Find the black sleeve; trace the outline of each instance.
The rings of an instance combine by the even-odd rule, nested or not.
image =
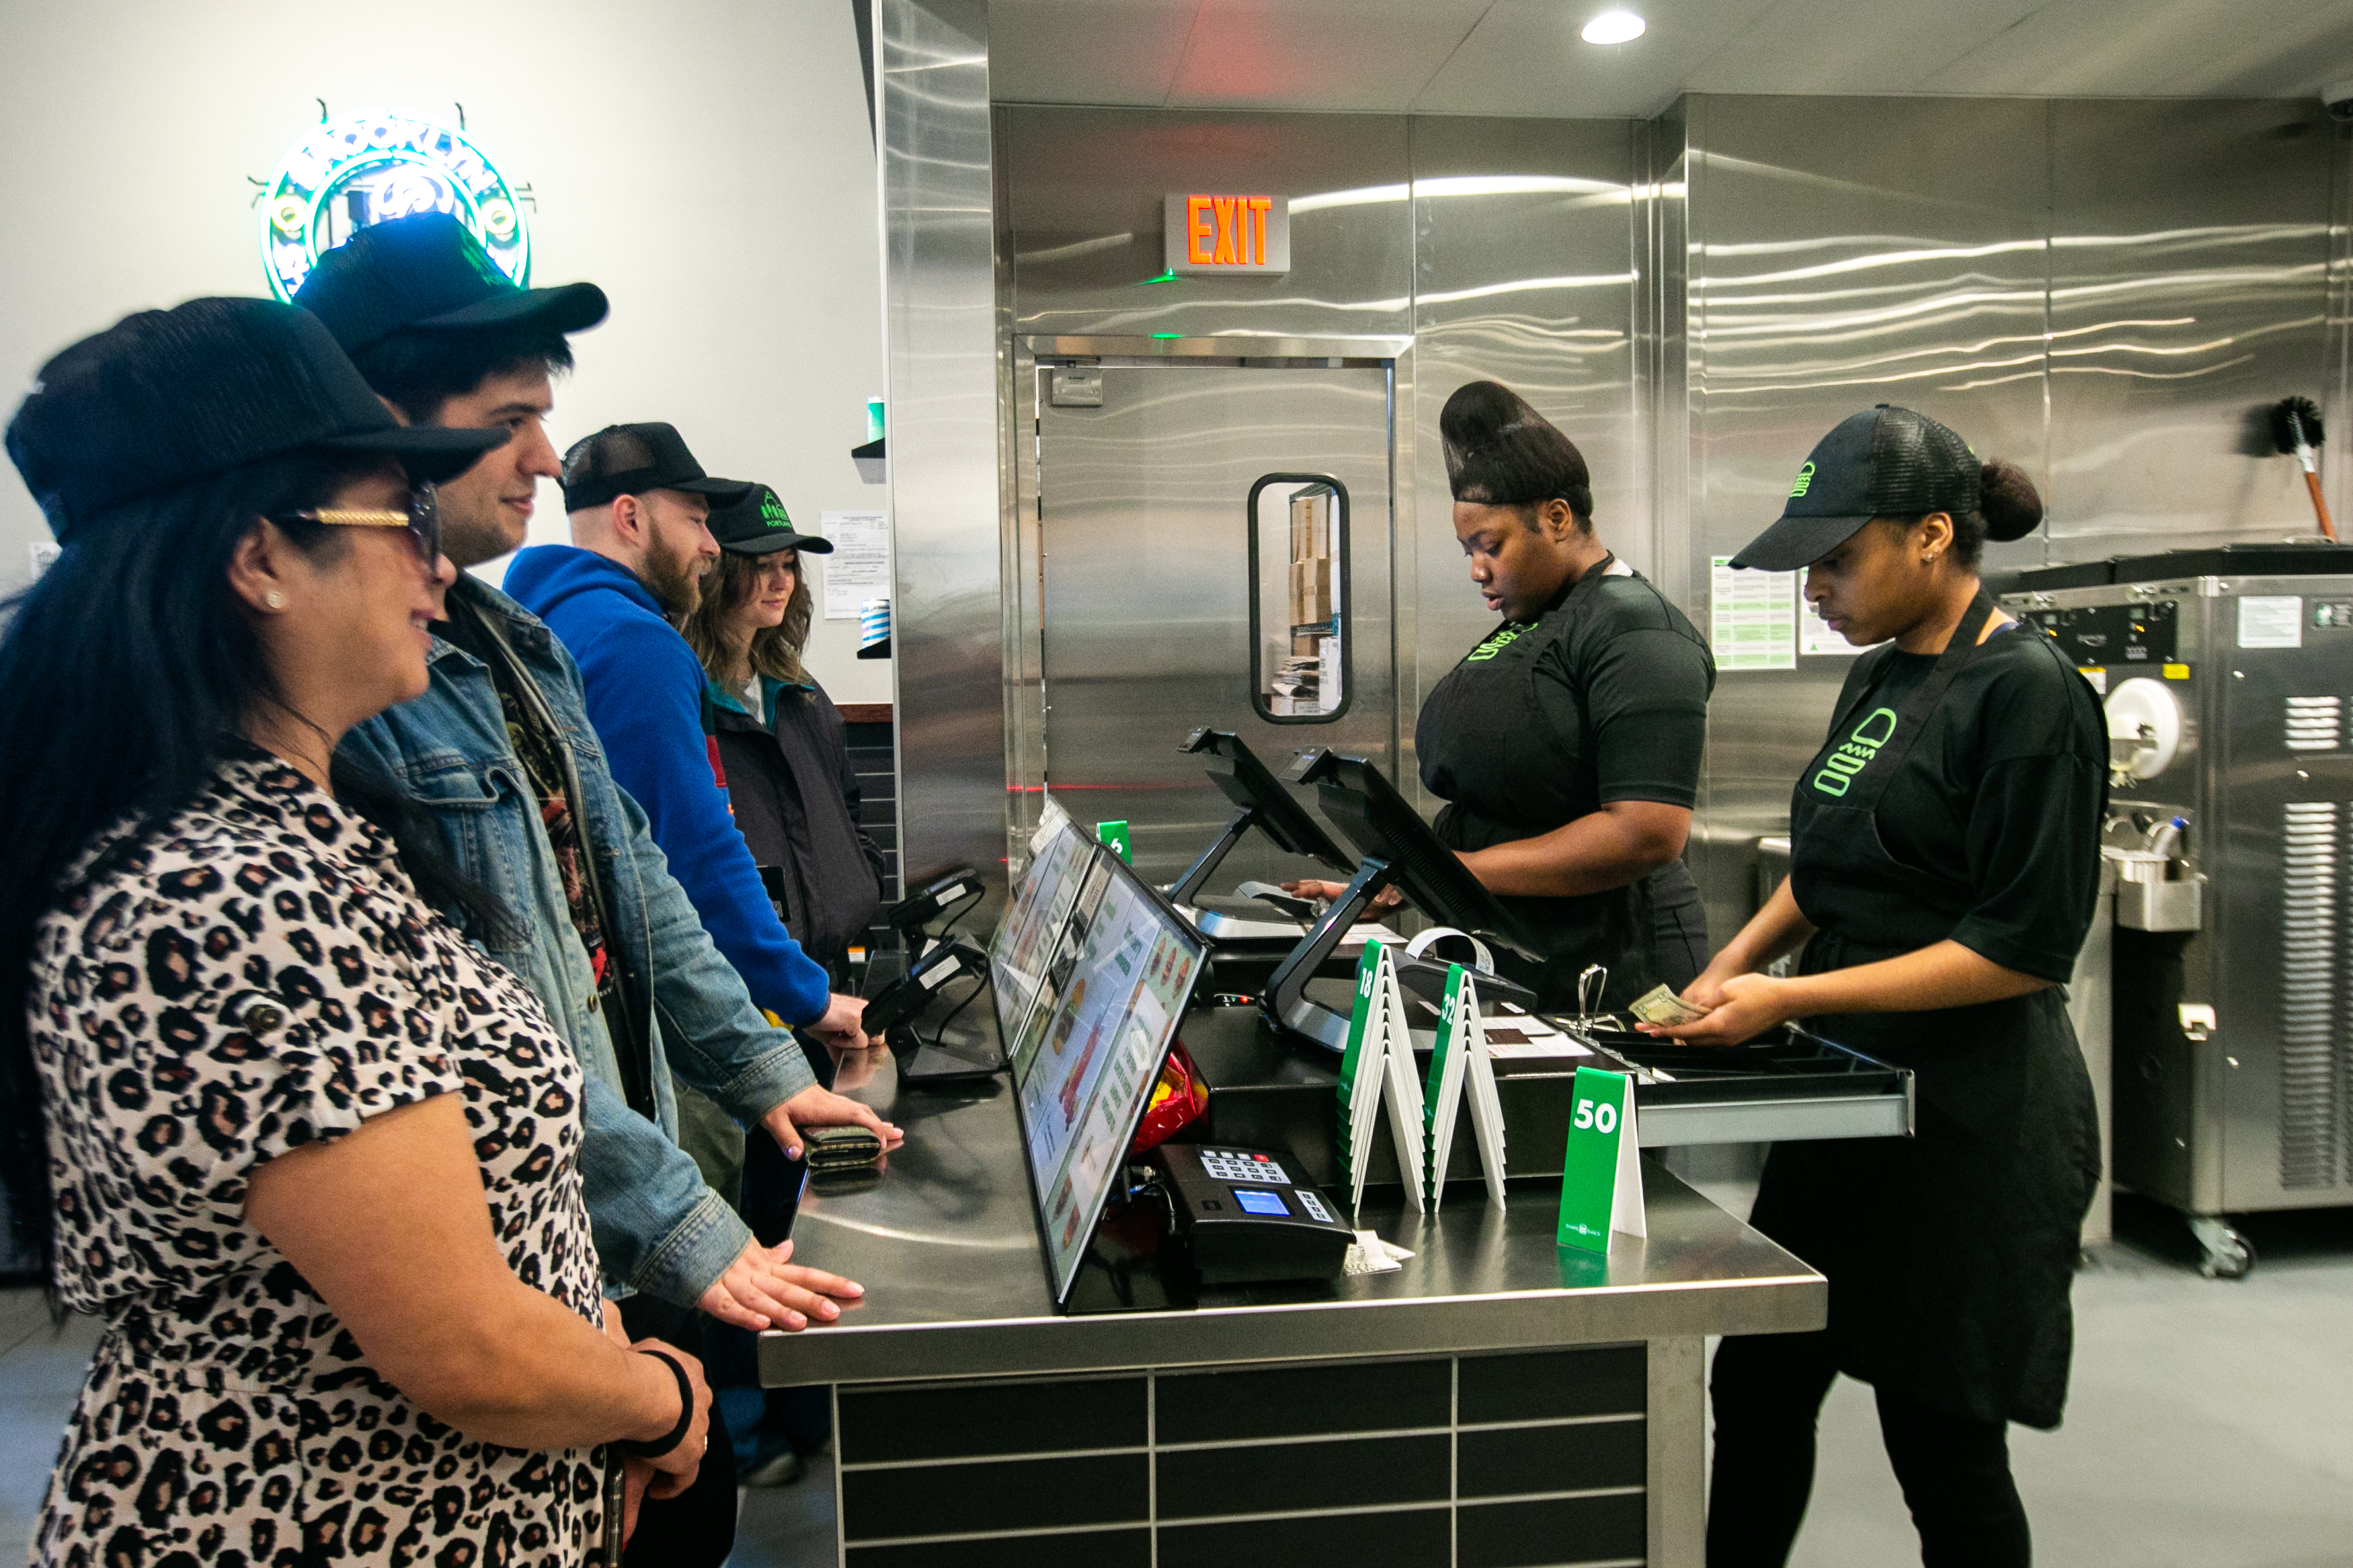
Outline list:
[[[1980,780],[1966,828],[1965,846],[1973,883],[1981,892],[1980,901],[1954,929],[1952,939],[2004,968],[2057,983],[2068,981],[2093,917],[2099,881],[2099,828],[2105,788],[2100,762],[2084,744],[2035,744],[2030,738],[2022,753],[1989,763]],[[2073,729],[2063,703],[2052,727],[2063,736]]]
[[[1671,627],[1622,630],[1597,647],[1587,662],[1583,685],[1587,712],[1594,738],[1599,801],[1646,801],[1689,808],[1694,806],[1705,739],[1706,708],[1714,673],[1705,647]]]
[[[820,688],[812,691],[812,701],[820,704],[825,733],[828,736],[848,816],[860,851],[871,868],[878,896],[887,896],[886,863],[883,851],[867,830],[862,819],[862,786],[847,748],[846,720],[827,694]]]

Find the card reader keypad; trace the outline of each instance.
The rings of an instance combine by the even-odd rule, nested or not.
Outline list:
[[[1289,1185],[1292,1180],[1280,1164],[1264,1154],[1255,1154],[1229,1150],[1203,1147],[1199,1152],[1203,1171],[1212,1179],[1228,1182],[1261,1183]]]
[[[1306,1212],[1318,1222],[1328,1225],[1334,1223],[1333,1215],[1314,1190],[1303,1188],[1293,1189],[1293,1194]]]

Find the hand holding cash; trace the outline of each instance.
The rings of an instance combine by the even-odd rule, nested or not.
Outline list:
[[[1627,1010],[1639,1020],[1654,1025],[1670,1027],[1693,1022],[1706,1016],[1709,1010],[1684,1001],[1662,984],[1630,1005]]]

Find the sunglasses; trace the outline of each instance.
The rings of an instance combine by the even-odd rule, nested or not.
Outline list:
[[[440,553],[440,524],[436,487],[429,481],[412,485],[406,510],[317,508],[269,514],[268,521],[279,523],[298,521],[336,526],[396,527],[407,529],[420,559],[429,573],[436,568]]]

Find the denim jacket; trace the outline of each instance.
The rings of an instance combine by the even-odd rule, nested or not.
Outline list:
[[[614,908],[607,938],[614,959],[642,978],[654,1016],[638,1026],[650,1044],[659,1128],[628,1108],[615,1052],[525,771],[514,752],[490,668],[465,650],[438,637],[428,659],[428,691],[353,729],[343,747],[433,813],[457,867],[504,903],[510,930],[468,932],[476,944],[531,986],[586,1069],[583,1182],[608,1295],[638,1290],[691,1306],[750,1242],[750,1233],[680,1148],[672,1072],[747,1125],[815,1080],[800,1045],[755,1009],[741,980],[717,952],[651,837],[642,810],[615,782],[586,715],[579,672],[568,651],[537,618],[481,581],[462,573],[450,592],[499,619],[565,734],[585,798],[573,805]]]

